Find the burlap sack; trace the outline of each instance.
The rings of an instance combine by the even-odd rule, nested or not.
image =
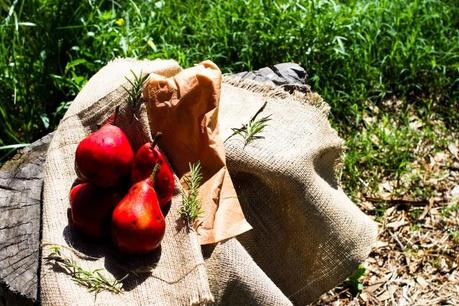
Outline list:
[[[342,141],[328,123],[328,105],[315,93],[300,93],[288,94],[284,90],[248,80],[227,77],[222,87],[220,115],[220,129],[223,138],[232,134],[231,129],[248,122],[264,102],[268,102],[261,116],[270,115],[271,120],[261,135],[265,138],[256,140],[245,147],[241,138],[234,137],[225,142],[227,163],[246,218],[253,227],[251,231],[216,246],[214,250],[207,250],[209,257],[206,261],[211,288],[217,303],[228,305],[287,305],[291,301],[297,305],[304,305],[339,284],[356,269],[357,265],[367,257],[376,238],[377,231],[375,223],[358,209],[341,190],[335,176],[335,169],[342,155]]]
[[[107,243],[97,242],[90,242],[69,229],[66,214],[69,190],[76,177],[74,169],[74,155],[78,142],[102,123],[111,115],[118,104],[122,106],[117,124],[127,133],[134,150],[149,139],[149,130],[144,105],[138,112],[139,121],[131,121],[133,116],[126,104],[127,95],[122,86],[129,86],[124,76],[131,77],[130,69],[138,75],[153,73],[169,76],[177,73],[181,70],[175,61],[138,61],[120,60],[112,63],[100,70],[88,83],[77,97],[59,125],[48,150],[47,160],[45,166],[43,204],[43,249],[40,284],[40,299],[44,305],[181,305],[201,304],[212,301],[205,267],[198,239],[194,231],[189,231],[178,222],[179,218],[178,208],[181,204],[180,185],[176,178],[176,190],[167,219],[166,233],[160,251],[148,256],[122,256]],[[75,284],[68,275],[50,265],[44,258],[50,253],[47,244],[57,244],[67,246],[77,252],[62,251],[71,257],[82,267],[89,270],[106,269],[105,276],[111,279],[119,279],[128,274],[127,278],[123,281],[124,293],[117,295],[104,291],[95,296],[85,288]],[[92,257],[76,256],[79,252]]]
[[[167,228],[160,258],[143,259],[139,258],[128,264],[107,246],[82,244],[66,228],[67,222],[64,207],[68,206],[67,195],[74,178],[73,163],[66,162],[69,156],[73,157],[77,142],[106,118],[111,110],[126,97],[121,86],[130,69],[146,73],[155,72],[168,78],[181,70],[173,61],[168,68],[158,72],[158,67],[164,67],[164,62],[118,61],[107,66],[94,76],[79,95],[61,123],[51,144],[45,169],[43,242],[67,245],[99,259],[91,260],[74,257],[83,266],[92,269],[102,267],[118,278],[126,271],[134,267],[148,269],[157,264],[150,274],[131,275],[125,283],[126,292],[120,295],[100,293],[96,299],[83,288],[73,283],[68,276],[55,271],[42,260],[40,294],[43,304],[76,305],[98,304],[103,305],[185,305],[211,302],[213,298],[217,304],[236,305],[287,305],[293,302],[298,305],[304,305],[345,279],[367,255],[376,235],[376,227],[342,192],[335,179],[334,167],[341,154],[342,142],[329,125],[327,119],[328,108],[317,94],[290,94],[278,89],[269,88],[262,84],[226,78],[222,87],[219,119],[221,138],[226,139],[232,129],[247,122],[264,101],[269,101],[263,115],[272,115],[262,138],[246,146],[235,136],[225,143],[227,163],[245,215],[254,229],[238,237],[204,247],[205,265],[195,233],[171,226]],[[171,225],[178,219],[177,210],[181,198],[176,194],[166,221]],[[139,114],[142,123],[133,134],[148,135],[144,107]],[[140,137],[138,144],[145,140]],[[123,116],[130,116],[128,111]]]

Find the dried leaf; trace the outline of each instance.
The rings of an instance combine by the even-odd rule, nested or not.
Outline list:
[[[459,152],[458,148],[455,143],[451,142],[449,143],[448,144],[448,149],[453,156],[457,159],[459,159]]]
[[[430,284],[420,275],[416,277],[416,281],[420,286],[424,288],[428,286]]]
[[[401,227],[406,225],[409,224],[409,223],[404,220],[400,220],[398,221],[392,222],[387,224],[386,227],[386,228],[390,228],[394,230],[396,230]]]
[[[459,197],[459,185],[455,185],[457,186],[454,186],[450,193],[451,195],[451,197],[456,198],[454,197]]]

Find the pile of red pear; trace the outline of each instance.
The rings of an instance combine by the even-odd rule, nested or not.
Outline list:
[[[161,133],[155,136],[153,142],[144,144],[134,153],[128,138],[122,129],[110,123],[106,123],[101,128],[84,138],[78,145],[75,156],[75,169],[80,182],[72,187],[70,194],[69,222],[71,226],[87,237],[95,239],[110,239],[121,252],[139,254],[151,252],[159,247],[164,236],[166,223],[161,209],[169,205],[173,195],[174,187],[174,180],[173,173],[164,156],[155,145]]]

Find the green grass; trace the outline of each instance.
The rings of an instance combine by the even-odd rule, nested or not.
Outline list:
[[[422,184],[427,171],[422,163],[436,152],[447,151],[448,142],[454,141],[450,130],[441,116],[437,113],[420,111],[415,105],[403,105],[403,101],[389,101],[380,107],[367,106],[368,111],[361,112],[359,122],[352,132],[344,135],[348,148],[345,161],[342,180],[348,191],[354,194],[361,192],[376,192],[382,182],[389,182],[393,188],[391,197],[400,198],[407,193],[415,199],[427,199],[431,196],[435,186]]]
[[[410,186],[416,186],[416,176],[408,178],[412,173],[412,164],[419,156],[411,153],[418,142],[437,141],[432,126],[426,125],[420,130],[410,129],[407,111],[413,113],[427,123],[434,117],[444,122],[443,128],[457,130],[459,117],[459,8],[454,1],[317,1],[132,1],[0,0],[0,11],[3,17],[0,26],[0,146],[30,142],[54,128],[72,100],[91,75],[109,61],[117,57],[156,58],[174,58],[184,66],[190,66],[204,59],[212,59],[227,73],[254,69],[285,61],[299,62],[308,72],[310,85],[328,101],[332,108],[332,122],[346,141],[348,148],[343,180],[348,191],[355,193],[366,184],[372,184],[382,177],[398,180],[411,180]],[[402,105],[383,107],[382,102],[396,96]],[[365,116],[378,119],[377,123],[365,122]],[[374,182],[361,183],[375,174]],[[375,113],[376,106],[381,112]]]

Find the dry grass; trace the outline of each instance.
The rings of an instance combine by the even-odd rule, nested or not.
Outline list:
[[[365,183],[361,191],[357,192],[354,199],[360,207],[378,223],[380,232],[377,243],[369,257],[363,265],[366,269],[365,275],[359,280],[363,287],[362,291],[346,283],[323,295],[314,305],[459,305],[459,149],[459,134],[444,127],[441,122],[435,122],[431,137],[422,137],[412,153],[415,157],[407,166],[409,170],[394,178],[387,175],[383,177],[368,177],[376,173],[362,173],[362,181],[375,179],[378,183],[376,187]],[[415,120],[410,122],[412,129],[422,134],[425,121]],[[383,169],[378,169],[379,173],[384,173]]]

